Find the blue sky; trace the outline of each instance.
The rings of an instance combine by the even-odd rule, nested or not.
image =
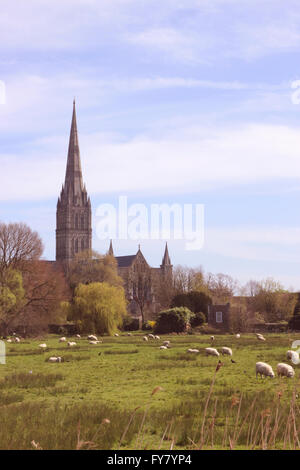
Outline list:
[[[0,79],[6,84],[6,104],[0,105],[0,219],[6,221],[24,221],[41,234],[45,245],[44,257],[54,259],[56,201],[64,176],[73,97],[76,96],[79,134],[84,179],[91,197],[94,214],[98,205],[104,202],[116,202],[119,194],[127,195],[130,202],[150,204],[154,202],[205,203],[205,244],[201,251],[186,251],[182,241],[169,241],[172,263],[193,266],[202,265],[205,271],[229,273],[243,283],[249,279],[276,278],[286,286],[300,289],[300,104],[293,104],[291,82],[300,79],[300,6],[297,0],[166,0],[46,0],[2,0],[0,8]],[[143,251],[152,266],[160,265],[165,241],[141,241]],[[135,253],[137,241],[114,241],[117,254]],[[94,249],[106,251],[108,243],[98,240],[94,229]]]

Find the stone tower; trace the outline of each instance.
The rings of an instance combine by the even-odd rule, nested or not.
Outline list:
[[[162,264],[160,266],[161,272],[163,275],[163,276],[172,278],[173,267],[171,263],[170,257],[169,255],[167,242],[166,242],[164,255],[162,260]]]
[[[83,185],[78,138],[75,105],[75,100],[73,103],[73,112],[69,143],[67,165],[64,184],[57,202],[56,221],[56,260],[64,262],[68,264],[78,252],[91,249],[92,238],[91,217],[91,203],[86,190],[85,185]]]

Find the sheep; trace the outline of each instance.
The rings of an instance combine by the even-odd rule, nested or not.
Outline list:
[[[114,334],[115,337],[119,337],[119,334],[117,333]]]
[[[227,355],[232,356],[232,349],[227,347],[222,347],[221,350],[222,355]]]
[[[148,337],[146,336],[144,336],[143,339],[144,341],[148,341]]]
[[[62,362],[62,358],[60,357],[50,357],[48,360],[48,362],[55,363],[60,363]]]
[[[260,374],[261,378],[263,376],[274,378],[275,376],[274,372],[272,368],[269,364],[262,362],[257,362],[256,365],[256,379],[258,374]]]
[[[156,335],[154,337],[155,340],[160,340],[160,336]]]
[[[201,352],[197,349],[193,349],[191,348],[187,350],[187,352],[192,353],[197,353]]]
[[[97,336],[93,335],[90,335],[86,338],[89,340],[97,341],[98,340]]]
[[[132,333],[128,332],[127,335],[128,336],[132,336]]]
[[[220,353],[216,350],[218,349],[212,348],[205,348],[206,355],[218,356],[216,357],[220,356]]]
[[[80,339],[81,337],[81,335],[80,334],[76,334],[76,338]]]
[[[154,335],[152,334],[148,334],[148,336],[150,339],[154,339]]]
[[[211,341],[214,341],[215,337],[214,336],[210,336]]]
[[[7,339],[7,343],[12,343],[12,339]]]
[[[93,340],[89,341],[89,344],[96,345],[100,343],[100,341],[99,340],[95,341],[91,341]]]
[[[168,340],[167,340],[163,342],[163,345],[166,346],[170,345],[170,341]]]
[[[286,358],[289,360],[291,360],[294,364],[298,364],[299,362],[299,353],[297,351],[289,350],[288,350],[286,354]]]
[[[76,346],[76,342],[69,342],[67,343],[68,347],[71,347]]]
[[[20,343],[20,341],[21,341],[19,337],[15,337],[14,340],[15,343]]]
[[[61,337],[59,340],[59,342],[66,342],[66,337]]]
[[[167,350],[168,348],[169,347],[163,345],[158,348],[161,350]]]
[[[236,338],[239,339],[240,338],[240,334],[236,334]]]
[[[289,378],[293,378],[295,376],[295,372],[292,366],[284,363],[278,363],[277,366],[277,375],[280,376],[284,376]]]
[[[266,341],[266,340],[262,334],[256,333],[256,336],[258,340],[262,341]]]
[[[47,347],[46,343],[43,343],[39,345],[39,348],[44,349],[48,348]]]

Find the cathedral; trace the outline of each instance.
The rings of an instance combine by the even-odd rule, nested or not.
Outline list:
[[[75,104],[74,100],[65,179],[57,202],[56,221],[56,261],[67,266],[79,252],[92,249],[92,221],[91,202],[83,183],[78,136]],[[146,318],[150,319],[164,306],[160,293],[162,281],[172,282],[172,266],[166,242],[165,250],[160,268],[151,268],[140,250],[140,245],[136,254],[123,256],[115,256],[112,240],[107,253],[116,258],[118,269],[118,273],[124,281],[124,287],[128,303],[128,311],[133,315],[139,317],[142,310]]]

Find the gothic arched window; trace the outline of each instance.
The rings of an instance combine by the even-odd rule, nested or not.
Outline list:
[[[75,229],[76,229],[80,228],[77,226],[79,225],[78,214],[76,214],[75,219]]]
[[[84,227],[84,215],[81,215],[81,228],[83,231]]]
[[[78,253],[78,239],[76,239],[75,242],[75,253]]]

